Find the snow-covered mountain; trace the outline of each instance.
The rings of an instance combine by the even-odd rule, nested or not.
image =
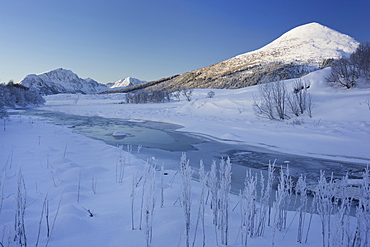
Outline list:
[[[137,85],[144,83],[146,82],[144,81],[142,81],[136,78],[131,77],[127,77],[127,78],[122,79],[115,82],[110,87],[115,89],[127,87]]]
[[[151,89],[162,88],[166,88],[170,90],[175,90],[182,87],[195,88],[239,88],[256,84],[262,80],[269,74],[279,74],[285,79],[297,77],[301,76],[307,73],[323,67],[329,59],[335,59],[346,56],[355,51],[359,44],[356,40],[349,36],[336,31],[320,24],[314,22],[297,27],[287,32],[272,42],[257,50],[239,55],[222,62],[173,77],[155,84]]]
[[[84,79],[80,78],[74,73],[70,70],[59,68],[51,71],[39,74],[32,74],[28,75],[22,80],[18,83],[31,89],[39,92],[42,94],[46,95],[62,93],[81,93],[86,94],[97,93],[109,90],[108,86],[101,84],[90,78]]]
[[[313,22],[305,25],[299,26],[287,32],[277,39],[262,48],[252,52],[245,53],[228,60],[230,63],[237,64],[242,64],[246,61],[255,64],[261,64],[275,62],[291,63],[308,65],[318,67],[324,60],[333,58],[335,59],[346,56],[355,51],[359,44],[356,40],[349,36],[336,31],[318,23]]]

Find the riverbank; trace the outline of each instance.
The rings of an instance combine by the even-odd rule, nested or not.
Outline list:
[[[334,88],[329,86],[324,79],[329,70],[320,70],[301,78],[311,85],[309,91],[313,100],[313,114],[312,118],[306,115],[284,121],[272,121],[256,116],[253,108],[254,98],[258,93],[258,86],[234,90],[213,90],[215,94],[214,98],[207,98],[208,89],[194,90],[191,102],[183,100],[159,104],[121,104],[125,99],[124,94],[106,95],[52,95],[46,97],[46,105],[38,108],[47,110],[85,116],[100,116],[110,118],[119,118],[129,120],[146,120],[173,123],[184,127],[179,130],[206,136],[223,142],[256,147],[277,152],[349,162],[361,163],[365,165],[370,163],[370,122],[370,109],[368,103],[370,96],[370,88],[362,87],[347,90],[343,88]],[[287,88],[291,88],[293,80],[285,81]]]

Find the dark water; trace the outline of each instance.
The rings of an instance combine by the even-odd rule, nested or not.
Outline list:
[[[277,168],[275,172],[279,171],[280,166],[285,167],[289,165],[290,174],[296,179],[302,174],[306,176],[308,183],[315,184],[318,180],[321,169],[329,176],[333,173],[334,177],[340,178],[348,172],[349,176],[352,178],[360,177],[365,166],[360,164],[344,162],[293,155],[281,153],[275,153],[248,146],[226,144],[191,134],[177,131],[181,126],[159,122],[141,121],[143,122],[132,122],[120,119],[104,118],[95,116],[91,117],[78,116],[56,112],[52,112],[32,110],[28,110],[22,114],[36,116],[48,119],[55,124],[64,125],[74,129],[78,133],[94,139],[102,140],[108,144],[116,146],[121,145],[125,148],[131,144],[133,154],[143,159],[151,159],[155,157],[156,162],[160,165],[164,164],[166,169],[178,169],[180,159],[182,152],[186,152],[187,157],[194,168],[198,168],[200,160],[203,160],[206,170],[209,170],[213,160],[219,161],[222,157],[230,157],[232,164],[232,170],[233,190],[238,191],[244,187],[245,170],[250,169],[254,172],[266,172],[269,162],[275,162]],[[117,139],[112,136],[112,133],[117,130],[127,133],[126,137],[122,139]],[[139,153],[137,152],[139,144],[142,146]]]

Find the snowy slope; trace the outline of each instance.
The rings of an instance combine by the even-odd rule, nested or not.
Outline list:
[[[65,93],[82,93],[84,94],[97,93],[108,90],[106,86],[97,82],[90,78],[84,79],[80,78],[74,73],[70,70],[59,68],[51,71],[39,74],[34,74],[28,75],[21,81],[19,83],[27,87],[46,95],[52,94]]]
[[[269,63],[276,62],[305,64],[314,66],[318,66],[326,59],[334,58],[335,59],[346,56],[355,51],[359,44],[356,40],[349,36],[336,31],[320,24],[315,22],[297,27],[287,32],[274,41],[258,50],[239,55],[231,59],[229,63],[234,63],[239,64],[243,61],[253,61],[254,64],[261,63]]]
[[[127,86],[132,86],[144,83],[146,81],[142,81],[136,78],[131,77],[127,77],[127,78],[122,79],[115,82],[114,82],[112,86],[109,87],[116,89],[119,88],[129,87]]]
[[[283,78],[293,78],[298,77],[318,69],[326,59],[334,59],[346,56],[355,51],[359,43],[351,37],[317,23],[311,23],[294,28],[287,32],[269,44],[255,51],[245,53],[213,65],[182,74],[174,78],[170,78],[166,81],[155,86],[161,88],[177,89],[182,87],[195,88],[239,88],[258,84],[261,78],[275,71],[282,72],[280,71],[289,72]],[[272,63],[280,63],[279,66],[271,66]]]

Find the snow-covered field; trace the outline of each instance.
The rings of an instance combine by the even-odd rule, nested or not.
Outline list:
[[[152,246],[185,246],[186,238],[185,216],[182,197],[184,187],[180,171],[162,171],[158,166],[153,173],[152,163],[141,160],[117,147],[110,146],[102,142],[84,137],[65,127],[53,125],[37,118],[12,115],[0,132],[0,167],[1,171],[0,208],[0,241],[5,246],[18,246],[26,241],[28,246],[147,246],[148,236],[152,236]],[[253,96],[258,94],[258,87],[233,90],[211,90],[216,93],[214,98],[206,98],[208,90],[195,90],[192,101],[183,100],[160,104],[129,105],[116,103],[124,101],[124,95],[56,95],[46,97],[47,104],[39,109],[89,116],[96,115],[105,117],[161,121],[183,125],[181,130],[200,134],[226,142],[255,146],[281,152],[357,162],[365,165],[370,163],[370,88],[359,88],[348,90],[327,86],[323,78],[327,70],[312,73],[304,78],[311,83],[310,92],[314,101],[313,117],[304,116],[283,122],[273,121],[257,117],[253,111]],[[202,187],[198,181],[191,181],[190,240],[191,245],[196,234],[195,246],[201,246],[205,235],[206,246],[221,246],[222,232],[213,226],[213,212],[210,206],[211,196],[206,188],[205,196],[204,229],[200,223],[196,230]],[[289,211],[285,230],[277,231],[274,223],[266,227],[262,237],[248,237],[248,246],[290,246],[297,245],[298,215]],[[242,246],[242,231],[246,226],[241,227],[242,211],[240,199],[237,195],[230,195],[228,206],[228,246]],[[319,216],[313,215],[305,246],[322,246],[321,222]],[[348,221],[332,216],[332,239],[342,235],[338,229]],[[309,214],[307,214],[303,232],[303,240],[305,240],[309,225]],[[355,227],[346,227],[350,234],[354,234]],[[349,217],[348,223],[355,224],[355,217]],[[272,210],[272,223],[278,216]],[[286,81],[288,86],[293,82]]]
[[[46,97],[47,104],[39,109],[63,112],[78,115],[128,119],[152,120],[177,124],[184,126],[181,130],[196,133],[214,138],[220,141],[250,145],[280,152],[370,164],[370,87],[365,88],[361,85],[353,89],[335,88],[328,86],[324,78],[330,70],[326,69],[312,73],[302,78],[311,85],[309,91],[313,99],[313,117],[311,118],[305,115],[282,122],[274,121],[257,117],[253,110],[254,96],[259,96],[258,86],[232,90],[222,90],[212,89],[215,93],[214,98],[207,98],[208,89],[194,90],[192,101],[188,102],[183,97],[180,102],[174,102],[159,104],[111,104],[113,103],[124,102],[125,94],[107,95],[82,95],[78,98],[74,95],[52,95]],[[288,88],[293,83],[294,79],[286,81]]]

